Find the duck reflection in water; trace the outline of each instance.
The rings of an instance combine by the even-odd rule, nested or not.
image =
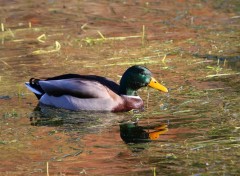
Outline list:
[[[122,115],[114,113],[105,113],[97,112],[93,113],[85,112],[74,112],[66,110],[61,110],[45,106],[37,106],[31,115],[30,118],[31,125],[38,126],[50,126],[61,127],[57,130],[73,131],[77,131],[76,130],[81,132],[81,134],[96,133],[103,128],[110,127],[117,123],[122,121],[126,119],[126,115]],[[134,152],[138,152],[144,150],[149,146],[141,145],[156,140],[158,140],[160,136],[168,131],[168,125],[164,124],[159,125],[155,125],[139,126],[138,122],[126,121],[128,122],[123,122],[119,124],[120,128],[120,137],[125,143],[129,145],[130,149]],[[139,144],[137,145],[130,145],[132,144]]]
[[[160,125],[156,126],[157,125],[151,126],[140,126],[139,127],[138,122],[127,122],[120,124],[120,135],[122,139],[125,143],[144,143],[153,141],[158,139],[160,135],[166,133],[168,130],[167,125],[165,124]]]

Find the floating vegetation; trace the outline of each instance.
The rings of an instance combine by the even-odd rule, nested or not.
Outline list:
[[[10,118],[15,118],[19,116],[16,110],[13,109],[13,110],[9,112],[5,112],[3,115],[4,120],[5,119]]]
[[[207,68],[212,70],[216,72],[217,74],[223,69],[219,66],[213,67],[214,66],[207,66]]]
[[[101,38],[90,38],[88,37],[84,39],[81,40],[86,43],[86,44],[91,46],[96,44],[100,44],[106,41],[112,41],[117,40],[122,41],[128,39],[137,38],[141,38],[141,36],[134,36],[118,37],[105,37],[102,35],[101,34]],[[98,32],[99,34],[99,31]]]
[[[4,40],[5,39],[12,39],[16,38],[16,34],[19,33],[30,31],[34,31],[36,32],[46,29],[46,27],[36,28],[37,27],[33,28],[30,22],[28,25],[30,26],[27,28],[15,28],[17,29],[6,28],[2,22],[0,28],[1,32],[0,30],[0,39]],[[27,40],[23,38],[23,39],[12,40],[16,42],[20,41],[24,41]]]
[[[226,76],[239,75],[240,75],[240,73],[228,73],[230,74],[227,73],[225,74],[219,74],[211,75],[207,75],[206,78],[220,77]]]
[[[1,40],[6,39],[10,38],[11,39],[15,37],[15,35],[11,29],[7,29],[5,32],[5,30],[1,32],[0,33],[0,39],[3,39]]]
[[[37,38],[38,41],[42,43],[45,43],[46,38],[46,34],[43,34],[38,37]]]
[[[5,24],[1,23],[1,31],[4,32],[5,30],[4,25]]]
[[[146,36],[145,25],[143,25],[142,30],[142,35],[124,36],[126,37],[121,36],[117,37],[106,37],[99,31],[96,32],[100,35],[101,38],[93,38],[87,37],[84,39],[81,40],[86,43],[86,44],[91,46],[96,44],[100,44],[106,41],[122,41],[128,39],[141,38],[142,46],[146,45],[145,44]]]
[[[57,52],[59,52],[61,48],[61,44],[57,41],[55,41],[55,45],[51,47],[53,49],[45,50],[42,49],[34,51],[33,50],[32,54],[35,55],[47,54]]]

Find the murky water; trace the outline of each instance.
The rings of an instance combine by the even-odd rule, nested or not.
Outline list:
[[[0,138],[0,175],[146,175],[239,175],[240,141],[239,137],[240,117],[239,33],[239,2],[234,0],[228,1],[168,1],[164,2],[106,1],[28,1],[24,2],[16,1],[0,1],[1,30],[0,35]],[[122,73],[130,66],[137,64],[144,65],[149,68],[157,79],[162,81],[170,90],[170,94],[162,94],[151,89],[143,89],[138,92],[145,102],[145,112],[111,113],[74,112],[43,107],[37,107],[37,101],[33,94],[26,90],[23,83],[32,77],[48,77],[66,73],[94,74],[108,77],[118,82]]]

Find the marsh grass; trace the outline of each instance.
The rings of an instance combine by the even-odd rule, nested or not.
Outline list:
[[[6,28],[4,24],[2,23],[1,22],[1,26],[0,39],[3,41],[5,39],[16,41],[14,39],[19,35],[17,34],[28,32],[34,31],[32,32],[38,32],[42,30],[46,30],[49,28],[45,27],[32,27],[30,24],[29,27],[21,28],[12,29],[10,28]],[[26,40],[24,39],[26,38],[23,38],[19,40],[23,41]]]
[[[156,171],[156,167],[153,167],[152,172],[153,170],[153,176],[156,176],[157,175]]]
[[[47,176],[49,176],[49,162],[46,162],[46,170]]]
[[[1,31],[4,32],[5,30],[4,24],[2,22],[1,24]]]

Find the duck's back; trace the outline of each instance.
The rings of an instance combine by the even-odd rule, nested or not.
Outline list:
[[[88,75],[68,74],[64,74],[66,75],[62,75],[50,78],[45,79],[39,79],[31,78],[28,83],[27,81],[25,84],[29,90],[33,92],[37,97],[39,99],[46,93],[53,96],[70,95],[75,96],[81,98],[94,98],[103,97],[106,89],[107,88],[114,92],[116,94],[118,94],[119,89],[119,85],[114,82],[111,80],[103,77],[92,75]]]

